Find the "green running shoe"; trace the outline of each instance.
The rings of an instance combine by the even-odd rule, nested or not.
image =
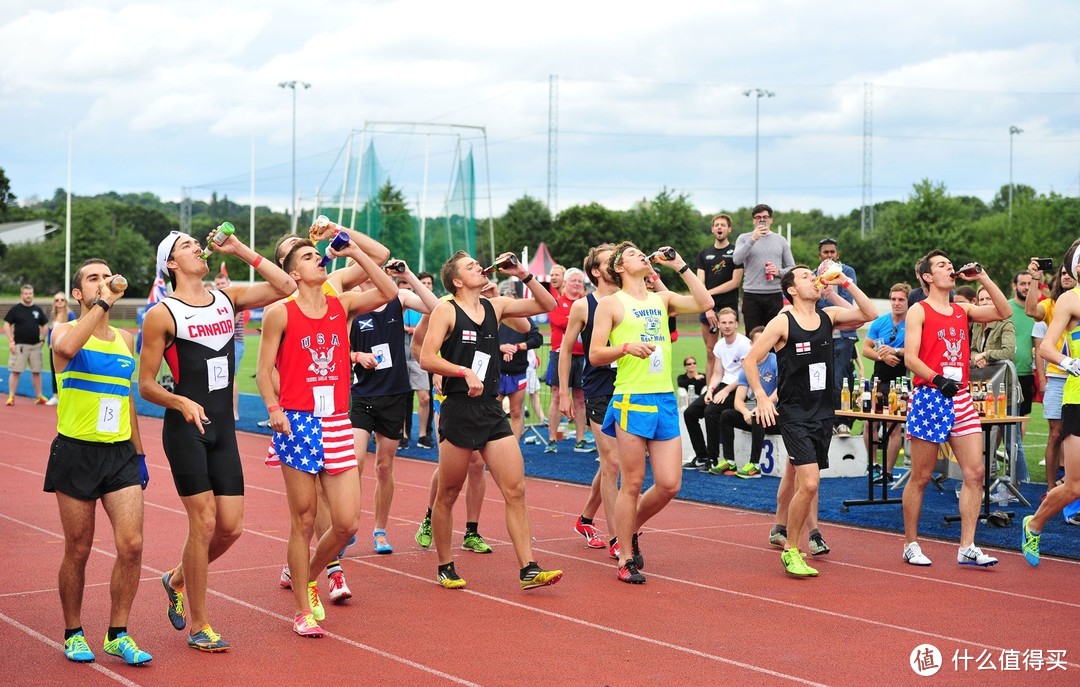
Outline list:
[[[788,574],[793,577],[800,578],[812,577],[818,575],[818,571],[808,566],[798,548],[791,548],[784,551],[781,557],[782,562]]]
[[[488,545],[478,533],[474,532],[467,532],[465,535],[462,548],[468,550],[478,553],[492,553],[493,549]]]
[[[106,654],[122,658],[129,665],[136,666],[145,664],[150,662],[153,657],[148,653],[140,650],[136,643],[126,632],[121,632],[116,639],[111,641],[106,638],[104,642],[104,650]]]
[[[419,546],[426,549],[430,547],[432,543],[432,535],[431,522],[430,518],[424,518],[421,523],[419,528],[414,537]]]

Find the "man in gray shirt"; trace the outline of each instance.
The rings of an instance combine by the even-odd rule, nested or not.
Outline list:
[[[795,264],[788,241],[782,236],[771,231],[773,216],[772,208],[764,203],[754,206],[752,213],[754,231],[739,236],[736,242],[733,258],[734,263],[743,265],[743,298],[742,309],[744,330],[748,332],[758,326],[765,326],[783,308],[783,298],[780,286],[780,278]]]

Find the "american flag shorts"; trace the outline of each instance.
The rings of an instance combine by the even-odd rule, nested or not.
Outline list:
[[[945,443],[950,436],[964,436],[981,432],[981,425],[978,414],[974,407],[970,393],[966,388],[961,389],[952,399],[945,398],[937,388],[924,385],[915,388],[912,404],[908,414],[906,425],[908,436],[934,443]]]
[[[309,412],[286,410],[284,412],[290,423],[291,434],[274,432],[265,463],[274,467],[286,466],[305,472],[315,474],[323,470],[332,475],[340,473],[357,466],[352,426],[347,412],[320,418]]]

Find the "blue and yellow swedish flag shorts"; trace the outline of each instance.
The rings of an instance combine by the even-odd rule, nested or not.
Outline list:
[[[680,436],[679,414],[676,399],[672,392],[647,394],[614,394],[607,409],[602,427],[603,433],[616,437],[616,425],[627,432],[651,440],[666,440]]]

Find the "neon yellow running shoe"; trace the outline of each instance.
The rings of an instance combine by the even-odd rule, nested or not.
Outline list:
[[[484,554],[493,552],[493,550],[477,532],[467,532],[464,537],[462,549]]]
[[[560,570],[544,570],[535,563],[531,563],[524,574],[521,575],[520,583],[523,590],[529,590],[545,586],[553,585],[560,581],[564,573]]]
[[[104,642],[104,650],[106,654],[122,658],[129,665],[136,666],[145,664],[150,662],[153,657],[148,653],[140,650],[136,643],[126,632],[121,632],[115,639],[111,641],[106,638]]]
[[[817,576],[819,572],[807,565],[803,556],[798,548],[789,548],[783,552],[781,559],[787,573],[791,576],[798,578],[803,578]]]
[[[463,589],[466,585],[466,581],[458,575],[452,563],[451,563],[447,569],[438,572],[437,580],[441,586],[447,589]]]
[[[308,600],[312,615],[316,621],[321,621],[325,619],[325,608],[321,601],[317,586],[317,582],[313,581],[308,584]]]

